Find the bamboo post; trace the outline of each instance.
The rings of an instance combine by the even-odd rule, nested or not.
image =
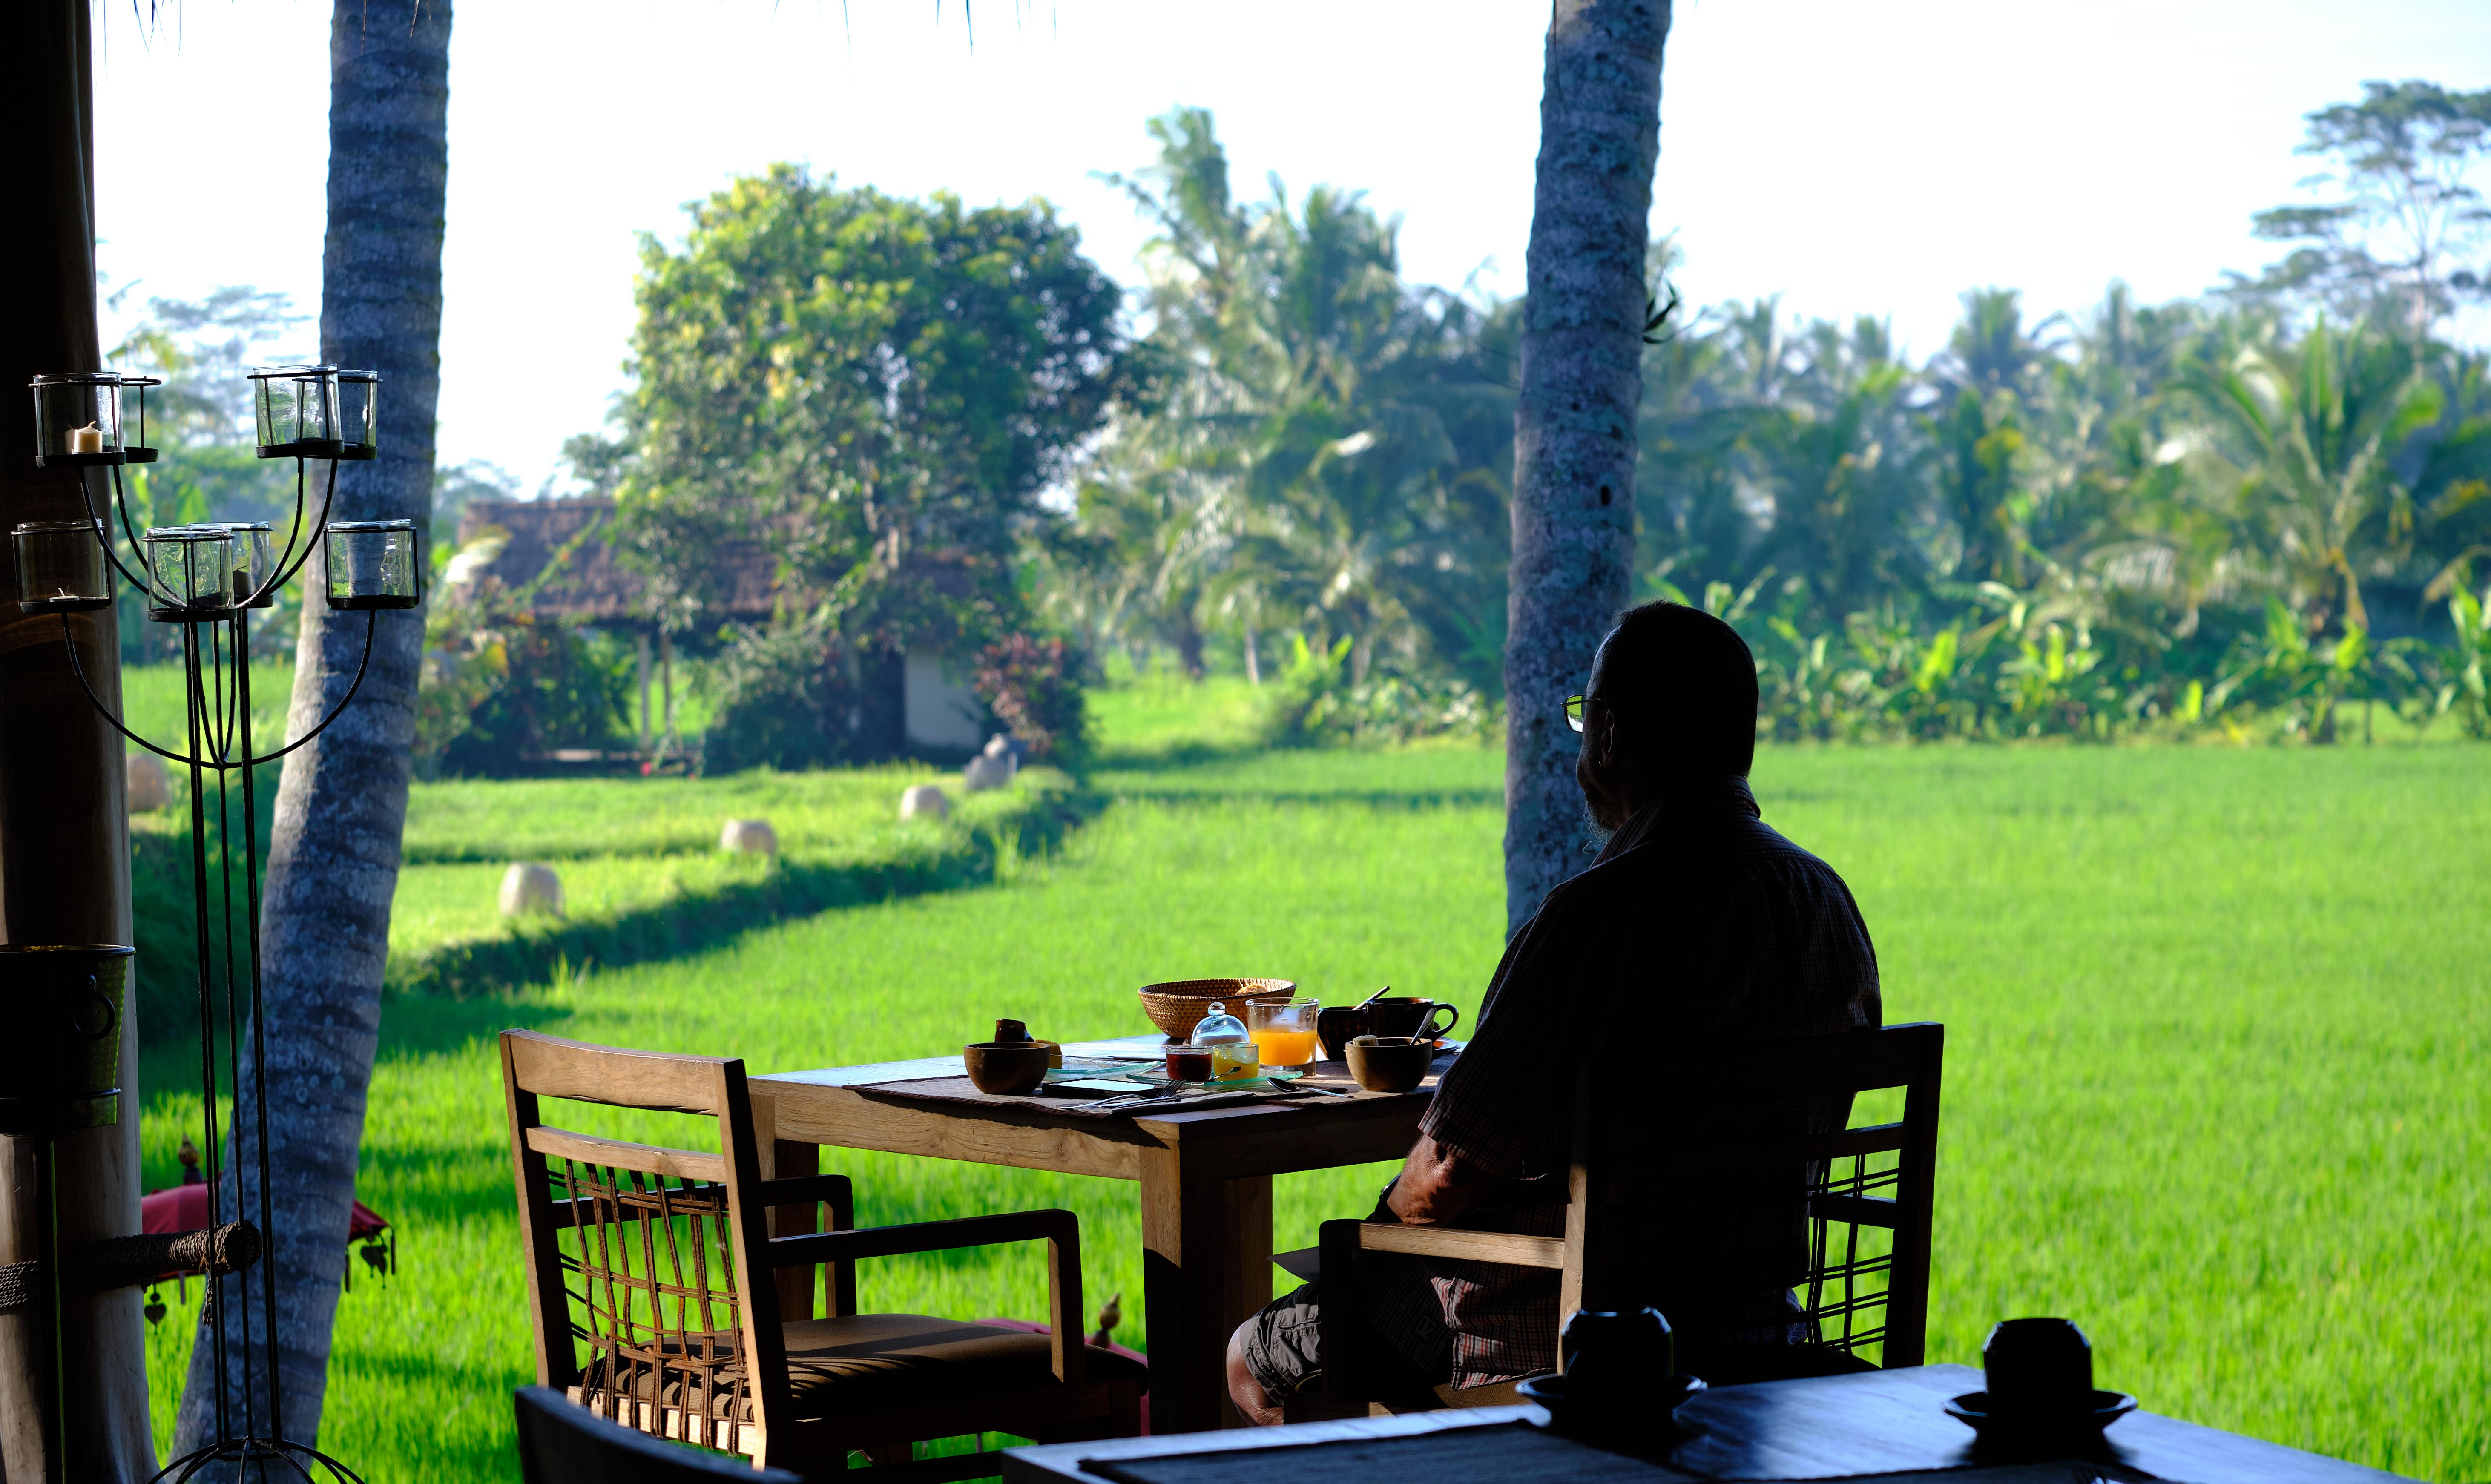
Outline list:
[[[21,520],[85,516],[76,477],[35,469],[29,379],[36,372],[101,368],[95,298],[90,7],[85,0],[23,0],[0,8],[0,137],[11,141],[11,229],[0,241],[0,940],[14,944],[132,942],[123,743],[88,703],[71,668],[58,619],[16,613],[15,545],[5,537]],[[128,1288],[63,1292],[62,1353],[69,1480],[144,1480],[155,1469],[148,1418],[140,1294]],[[139,1231],[138,1095],[134,1033],[122,1036],[120,1122],[57,1140],[58,1235],[65,1254]],[[44,1478],[34,1391],[37,1337],[30,1315],[0,1315],[0,1474],[15,1484]],[[32,1143],[0,1139],[0,1264],[35,1256]],[[106,704],[119,705],[119,646],[112,609],[71,619],[86,673]],[[131,1028],[135,994],[125,991],[124,1027]]]

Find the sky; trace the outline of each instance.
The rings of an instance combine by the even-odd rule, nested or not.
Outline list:
[[[1147,232],[1102,173],[1149,163],[1145,120],[1180,103],[1214,109],[1240,196],[1322,183],[1359,189],[1401,225],[1404,272],[1411,279],[1507,295],[1520,292],[1537,147],[1545,4],[1001,0],[974,6],[890,0],[463,0],[453,32],[439,460],[497,464],[531,493],[555,478],[563,439],[601,426],[625,376],[639,233],[680,242],[686,203],[780,160],[908,196],[948,189],[975,205],[1042,196],[1077,225],[1099,266],[1130,284]],[[1683,245],[1679,285],[1690,306],[1776,295],[1789,314],[1886,317],[1911,355],[1941,349],[1966,288],[2015,286],[2036,315],[2090,307],[2116,277],[2152,302],[2188,295],[2278,254],[2248,232],[2252,211],[2305,197],[2301,115],[2385,78],[2491,87],[2491,6],[2476,0],[2101,0],[2007,4],[1994,0],[1681,0],[1666,52],[1653,227]],[[120,320],[153,295],[190,299],[225,283],[280,290],[316,317],[325,190],[330,6],[309,0],[179,0],[152,34],[118,0],[99,0],[98,223],[105,292],[130,287]],[[309,359],[317,318],[266,360]],[[2460,338],[2491,344],[2491,315],[2462,322]],[[367,0],[374,27],[409,0]]]

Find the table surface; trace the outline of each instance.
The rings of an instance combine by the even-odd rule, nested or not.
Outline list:
[[[2101,1452],[2082,1460],[2011,1462],[1975,1451],[1972,1432],[1941,1410],[1948,1397],[1981,1388],[1981,1373],[1964,1365],[1937,1365],[1856,1375],[1717,1388],[1691,1398],[1678,1414],[1694,1435],[1657,1461],[1671,1476],[1686,1480],[1814,1480],[1880,1474],[1882,1484],[1937,1475],[1952,1481],[2141,1479],[2204,1484],[2379,1484],[2396,1475],[2140,1410],[2106,1430]],[[1352,1439],[1383,1439],[1546,1418],[1538,1407],[1522,1406],[1413,1413],[1204,1434],[1029,1446],[1006,1453],[1004,1479],[1108,1484],[1103,1476],[1081,1469],[1082,1461],[1292,1446]]]
[[[1151,1401],[1154,1429],[1173,1434],[1237,1425],[1224,1383],[1224,1351],[1230,1331],[1273,1296],[1271,1178],[1275,1175],[1397,1159],[1407,1153],[1433,1090],[1187,1110],[1178,1106],[1109,1119],[1066,1113],[1031,1103],[936,1101],[880,1090],[876,1085],[962,1074],[957,1056],[754,1076],[749,1082],[766,1177],[813,1174],[822,1145],[1136,1180],[1141,1188],[1146,1321],[1156,1363]],[[1156,1035],[1066,1044],[1068,1056],[1146,1054],[1165,1038]],[[792,1268],[781,1276],[781,1302],[791,1315],[809,1312],[811,1273]],[[772,1214],[775,1235],[809,1229],[809,1215],[786,1208]]]

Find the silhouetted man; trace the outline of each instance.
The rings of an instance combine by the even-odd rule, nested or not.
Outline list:
[[[1600,646],[1585,694],[1567,703],[1569,721],[1583,736],[1575,771],[1602,847],[1590,868],[1557,887],[1512,940],[1488,989],[1476,1035],[1441,1083],[1418,1140],[1373,1219],[1562,1237],[1571,1146],[1572,1073],[1591,1038],[1619,1051],[1623,1067],[1656,1068],[1670,1052],[1708,1042],[1832,1033],[1878,1026],[1882,1009],[1873,946],[1848,889],[1832,869],[1764,825],[1748,785],[1758,699],[1752,654],[1725,622],[1679,603],[1654,603],[1628,611]],[[1359,1264],[1363,1316],[1402,1372],[1387,1382],[1414,1398],[1446,1382],[1474,1388],[1556,1370],[1558,1274],[1549,1270],[1367,1253]],[[1656,1295],[1690,1364],[1736,1348],[1801,1344],[1807,1338],[1791,1287],[1804,1267],[1796,1193],[1789,1203],[1711,1207],[1690,1196],[1652,1245]],[[1319,1371],[1319,1282],[1274,1301],[1231,1336],[1227,1375],[1235,1404],[1250,1421],[1277,1423],[1290,1397]]]

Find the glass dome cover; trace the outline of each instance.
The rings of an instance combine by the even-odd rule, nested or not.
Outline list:
[[[1249,1033],[1242,1021],[1226,1012],[1224,1003],[1214,1002],[1210,1006],[1208,1014],[1196,1024],[1190,1038],[1191,1043],[1197,1045],[1237,1044],[1249,1041]]]

